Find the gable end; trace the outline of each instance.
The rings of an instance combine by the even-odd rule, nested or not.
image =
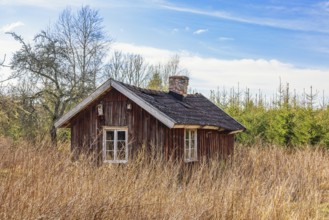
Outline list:
[[[55,128],[64,127],[68,127],[70,120],[78,113],[84,109],[90,104],[103,94],[110,90],[113,88],[121,93],[134,102],[146,111],[164,124],[169,128],[173,128],[176,123],[174,120],[148,103],[128,89],[118,83],[114,80],[110,79],[103,84],[90,95],[61,117],[58,121],[55,122]]]
[[[61,117],[60,119],[56,121],[54,125],[56,128],[63,127],[67,127],[67,122],[68,124],[69,120],[73,118],[76,114],[84,109],[96,99],[103,94],[109,90],[110,90],[111,86],[111,80],[109,80],[104,83],[90,95]]]
[[[112,81],[112,87],[119,91],[121,93],[134,102],[146,111],[164,124],[169,128],[173,128],[176,122],[172,119],[154,107],[150,104],[146,102],[131,91],[127,89],[118,83],[114,81]]]

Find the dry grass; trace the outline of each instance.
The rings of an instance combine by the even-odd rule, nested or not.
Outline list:
[[[201,164],[190,169],[169,163],[151,161],[147,163],[139,159],[124,166],[112,165],[105,165],[97,168],[86,161],[71,162],[67,151],[51,149],[41,144],[37,147],[25,143],[13,144],[5,139],[0,139],[0,219],[321,219],[329,217],[329,153],[323,150],[305,149],[292,152],[277,147],[267,148],[261,148],[256,146],[252,148],[238,148],[233,158],[226,163],[213,161],[209,164]]]

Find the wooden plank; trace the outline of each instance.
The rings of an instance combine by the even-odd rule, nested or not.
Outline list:
[[[128,99],[118,91],[113,89],[101,98],[96,102],[77,114],[72,122],[72,150],[75,148],[81,151],[86,144],[90,144],[96,137],[96,146],[88,150],[95,151],[100,155],[101,162],[101,156],[102,144],[101,140],[102,132],[102,126],[127,126],[129,134],[129,155],[133,156],[144,143],[146,152],[148,155],[151,151],[156,150],[156,154],[161,155],[163,158],[184,159],[184,128],[195,128],[188,125],[184,127],[170,129],[159,120],[135,103]],[[198,128],[197,135],[198,160],[218,155],[224,158],[229,154],[232,154],[234,145],[234,135],[228,135],[228,132],[219,132],[218,129],[206,129],[202,128]],[[101,102],[104,104],[104,117],[97,116],[96,104]],[[129,101],[132,105],[132,109],[128,110],[125,108]]]
[[[84,109],[90,104],[97,98],[103,94],[110,89],[111,85],[111,80],[108,80],[99,87],[90,95],[77,105],[65,114],[57,121],[54,124],[56,128],[62,127],[66,127],[66,123],[76,115],[76,114]]]
[[[97,89],[90,95],[77,105],[65,114],[57,121],[55,123],[55,128],[63,127],[67,127],[70,119],[71,119],[78,113],[84,109],[99,97],[110,89],[111,89],[111,86],[116,89],[134,102],[140,106],[153,116],[170,128],[174,127],[175,121],[168,116],[151,105],[136,95],[131,91],[127,89],[115,81],[113,80],[108,80]]]
[[[176,122],[171,118],[153,106],[146,102],[141,98],[131,91],[127,89],[115,81],[112,81],[112,84],[113,88],[114,88],[120,92],[128,98],[134,102],[150,114],[166,125],[167,127],[172,128],[173,128]]]

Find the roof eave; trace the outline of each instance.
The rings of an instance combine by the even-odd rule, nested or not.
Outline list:
[[[246,130],[245,128],[237,130],[231,130],[216,126],[200,125],[181,124],[174,124],[176,125],[172,128],[176,128],[193,129],[201,129],[212,130],[216,130],[220,132],[225,132],[225,131],[229,134],[234,134],[244,132]]]
[[[245,131],[245,129],[240,129],[242,130],[237,130],[229,132],[229,134],[235,134],[240,133]]]

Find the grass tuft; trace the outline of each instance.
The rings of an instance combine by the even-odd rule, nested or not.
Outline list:
[[[329,155],[326,150],[306,148],[292,151],[276,147],[267,147],[255,146],[246,148],[241,146],[236,148],[234,156],[224,163],[219,161],[211,161],[207,163],[200,163],[196,166],[187,166],[170,162],[147,160],[139,157],[125,165],[104,165],[100,167],[95,167],[87,160],[71,161],[70,156],[65,146],[59,146],[60,150],[51,148],[46,143],[36,146],[23,142],[14,144],[7,139],[0,138],[0,219],[184,219],[321,219],[329,217]]]

